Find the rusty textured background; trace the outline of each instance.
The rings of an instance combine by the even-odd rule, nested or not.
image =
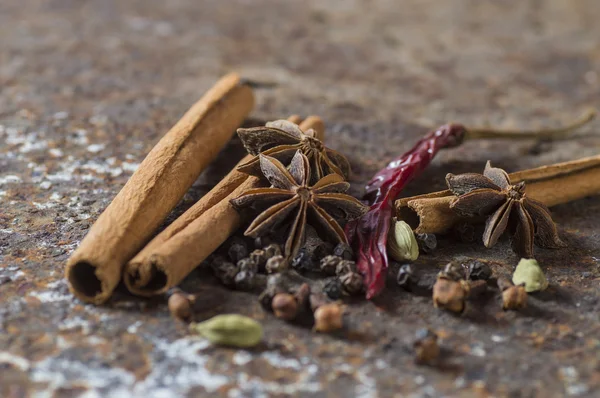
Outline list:
[[[407,150],[428,127],[452,120],[467,124],[532,127],[564,123],[590,105],[600,107],[600,4],[597,0],[545,1],[313,1],[243,0],[233,1],[3,0],[0,9],[0,397],[142,396],[146,397],[226,395],[232,397],[289,396],[507,396],[540,397],[597,395],[600,387],[600,198],[588,198],[552,209],[569,249],[536,251],[551,284],[548,291],[530,297],[530,309],[521,313],[503,312],[494,294],[472,304],[461,318],[433,309],[429,298],[400,291],[391,279],[386,293],[374,303],[357,300],[347,308],[348,333],[337,336],[316,335],[304,327],[285,324],[262,312],[253,295],[225,290],[209,277],[196,272],[183,284],[201,296],[196,316],[201,319],[227,310],[253,315],[265,322],[265,345],[251,351],[214,348],[202,339],[187,336],[185,326],[171,320],[163,298],[145,302],[120,293],[104,308],[81,304],[70,295],[62,278],[65,260],[156,141],[221,74],[234,70],[271,85],[257,92],[256,118],[273,119],[293,113],[322,115],[328,124],[328,145],[349,155],[355,171],[353,190],[357,195],[368,177],[391,157]],[[598,120],[583,131],[591,134],[565,142],[473,142],[442,153],[429,170],[406,192],[412,194],[442,188],[445,172],[480,171],[488,159],[510,171],[600,153],[600,124]],[[431,275],[448,260],[480,257],[491,260],[496,274],[508,274],[517,261],[505,241],[490,251],[477,244],[458,244],[446,238],[437,253],[420,259],[420,267]],[[438,367],[414,366],[410,346],[416,328],[430,325],[442,335],[443,361]],[[242,152],[235,141],[185,198],[178,211],[182,211],[214,184]]]

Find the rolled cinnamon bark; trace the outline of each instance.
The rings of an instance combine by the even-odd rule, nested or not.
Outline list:
[[[526,186],[526,194],[550,207],[600,193],[600,155],[516,172],[509,175],[512,185],[525,180]],[[395,202],[397,218],[404,220],[412,226],[416,233],[435,233],[442,234],[446,232],[462,218],[450,209],[450,202],[456,197],[448,190],[399,199]]]
[[[239,196],[247,190],[260,186],[261,182],[259,178],[240,173],[234,169],[206,195],[209,199],[205,203],[202,199],[174,222],[174,227],[169,227],[154,240],[127,265],[123,277],[126,287],[134,294],[142,296],[150,296],[164,293],[170,288],[178,284],[240,227],[241,221],[239,214],[230,203],[230,200]],[[311,116],[299,125],[303,131],[313,127],[320,138],[324,138],[324,125],[320,118]],[[210,207],[207,202],[214,202],[218,197],[222,198]],[[243,181],[240,185],[234,186],[239,180]],[[223,196],[232,186],[234,189]],[[294,121],[293,117],[287,120]],[[245,158],[240,162],[246,162]]]
[[[200,174],[226,144],[254,106],[254,98],[251,88],[242,82],[238,74],[229,74],[221,79],[197,102],[187,112],[153,148],[119,193],[98,219],[67,263],[66,276],[72,293],[83,301],[99,304],[107,300],[119,282],[124,265],[139,251],[176,205]]]

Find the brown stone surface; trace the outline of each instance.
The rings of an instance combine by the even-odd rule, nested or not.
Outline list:
[[[358,194],[367,178],[393,156],[406,151],[428,127],[452,120],[471,125],[493,124],[503,127],[554,125],[567,121],[589,105],[600,106],[600,4],[597,0],[569,1],[313,1],[4,0],[0,2],[0,397],[36,396],[71,397],[94,391],[102,396],[199,396],[217,392],[228,396],[453,396],[597,396],[600,386],[600,198],[589,198],[552,209],[569,249],[555,251],[537,249],[538,258],[550,281],[550,290],[530,297],[530,308],[522,313],[504,312],[494,294],[473,303],[462,317],[433,309],[430,298],[400,291],[390,279],[386,293],[375,302],[356,301],[347,307],[348,333],[337,336],[317,335],[303,327],[286,324],[263,312],[253,294],[229,291],[204,274],[194,273],[183,286],[200,295],[196,316],[201,319],[223,312],[248,313],[264,321],[265,345],[250,351],[215,348],[202,339],[187,336],[186,327],[170,319],[164,298],[138,300],[120,292],[106,307],[87,306],[72,298],[62,277],[66,258],[160,136],[221,75],[233,69],[270,86],[258,91],[257,118],[274,119],[293,113],[322,115],[327,123],[329,145],[348,155],[354,167],[353,191]],[[430,169],[406,191],[409,195],[442,188],[445,172],[481,171],[487,159],[510,171],[600,153],[600,122],[582,130],[593,135],[556,143],[492,141],[472,142],[440,154]],[[517,261],[506,241],[487,251],[479,244],[460,244],[442,238],[438,252],[421,258],[418,265],[431,275],[448,260],[482,257],[491,261],[496,274],[508,274]],[[441,333],[442,363],[436,367],[415,366],[410,349],[415,330],[428,325]],[[235,141],[185,198],[178,211],[188,207],[240,157],[241,145]]]

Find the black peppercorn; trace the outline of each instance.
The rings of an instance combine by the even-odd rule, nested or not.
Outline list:
[[[214,274],[220,281],[222,283],[227,286],[233,286],[235,277],[238,272],[238,267],[232,263],[225,260],[223,257],[218,256],[212,259],[211,268]]]
[[[272,311],[272,300],[275,294],[271,294],[271,293],[268,288],[261,292],[258,298],[259,302],[265,310]]]
[[[333,253],[333,255],[337,256],[345,260],[354,260],[354,253],[351,247],[348,245],[344,243],[340,243],[334,248]]]
[[[315,229],[311,225],[306,225],[305,235],[305,239],[304,248],[310,256],[315,262],[330,254],[333,250],[333,246],[331,243],[323,241],[319,236]]]
[[[422,234],[414,234],[417,241],[419,248],[421,252],[427,254],[433,252],[437,247],[437,237],[433,234],[424,233]]]
[[[258,268],[256,264],[252,259],[248,258],[244,258],[239,260],[237,264],[237,273],[234,278],[234,283],[235,287],[241,290],[252,290],[254,286],[254,279]]]
[[[228,255],[233,262],[237,262],[244,258],[248,256],[248,250],[247,246],[244,241],[236,240],[229,246],[228,251]]]
[[[491,269],[487,264],[479,260],[475,260],[468,263],[468,279],[475,280],[487,280],[491,277],[493,273]]]
[[[337,277],[328,279],[323,286],[323,292],[330,298],[334,300],[340,299],[343,293],[341,281]]]
[[[467,280],[467,271],[465,267],[461,264],[457,262],[451,262],[446,265],[444,269],[440,274],[449,279],[456,281],[463,280]]]
[[[256,274],[251,271],[247,270],[240,270],[236,275],[234,279],[234,283],[236,287],[241,290],[252,290],[254,286],[254,278]]]
[[[314,270],[314,264],[313,259],[309,252],[303,247],[294,258],[291,263],[292,268],[293,268],[299,272],[306,272]]]
[[[415,270],[412,264],[405,264],[400,267],[397,276],[397,284],[406,290],[411,291],[418,284],[419,280],[419,275]]]

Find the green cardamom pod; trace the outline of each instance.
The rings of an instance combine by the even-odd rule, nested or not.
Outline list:
[[[522,258],[515,269],[512,280],[515,285],[519,285],[524,284],[526,292],[531,293],[529,292],[542,291],[548,287],[548,282],[541,268],[536,260],[532,259],[526,259]]]
[[[419,248],[414,233],[409,225],[403,221],[398,221],[394,218],[392,221],[392,226],[388,235],[388,252],[391,257],[398,262],[415,261],[419,255]]]
[[[236,347],[250,347],[255,346],[261,341],[263,334],[263,329],[260,323],[251,318],[236,314],[222,314],[214,317],[203,322],[190,324],[190,330],[201,335],[214,344],[224,345]]]

